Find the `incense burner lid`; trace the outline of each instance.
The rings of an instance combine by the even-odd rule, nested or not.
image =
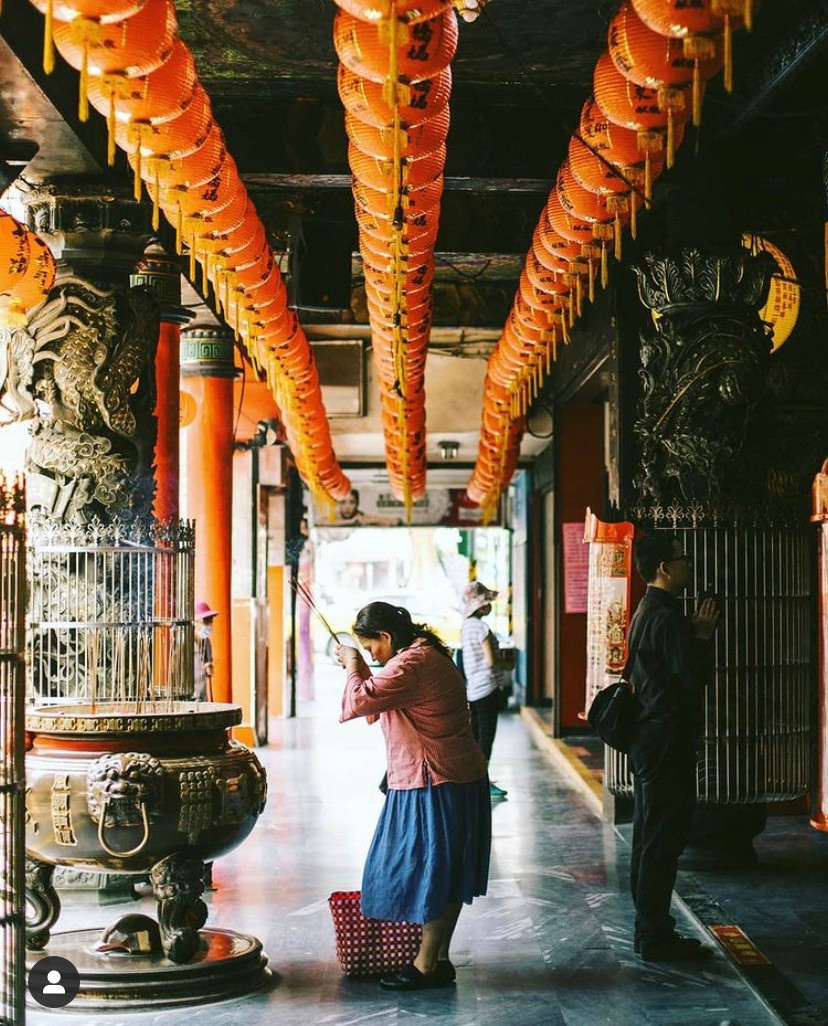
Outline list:
[[[242,722],[241,708],[232,704],[196,702],[149,702],[136,709],[133,703],[112,703],[57,705],[40,706],[26,711],[26,730],[34,734],[65,737],[94,735],[98,737],[144,734],[171,734],[225,730]]]

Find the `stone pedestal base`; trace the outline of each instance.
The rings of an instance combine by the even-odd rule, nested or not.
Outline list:
[[[79,930],[53,934],[44,950],[27,953],[27,974],[38,960],[47,956],[59,956],[73,963],[80,974],[80,988],[76,998],[64,1009],[69,1012],[78,1009],[100,1011],[186,1005],[211,1002],[248,994],[266,987],[272,978],[261,942],[252,936],[232,931],[206,928],[200,931],[201,948],[191,962],[177,965],[163,956],[134,955],[117,952],[97,952],[93,949],[100,937],[101,930]],[[39,1007],[28,997],[31,1007]]]

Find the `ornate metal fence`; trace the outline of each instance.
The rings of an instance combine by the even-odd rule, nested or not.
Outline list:
[[[717,594],[723,615],[716,635],[713,683],[705,690],[705,725],[698,767],[698,798],[702,803],[727,804],[784,800],[805,794],[809,780],[809,739],[812,692],[815,669],[813,606],[811,581],[813,558],[811,534],[806,530],[755,526],[735,528],[701,528],[676,531],[696,567],[696,594],[686,597],[687,612],[696,607],[699,595],[709,592]],[[632,784],[625,758],[607,749],[606,777],[608,789],[616,795],[632,795]]]
[[[29,556],[33,584],[30,615],[30,701],[41,704],[53,702],[94,704],[106,702],[125,702],[139,709],[193,697],[193,660],[194,532],[191,522],[177,525],[103,524],[94,521],[87,525],[42,524],[31,529]]]
[[[22,492],[18,487],[9,489],[0,476],[0,982],[0,1026],[20,1026],[24,1020],[25,976],[24,923],[24,811],[25,789],[24,749],[24,691],[25,541],[22,511],[24,507]]]

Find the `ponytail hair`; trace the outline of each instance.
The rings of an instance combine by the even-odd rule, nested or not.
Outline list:
[[[407,609],[384,602],[378,601],[368,604],[359,611],[352,626],[352,632],[359,637],[376,639],[383,633],[389,634],[395,652],[407,647],[418,638],[422,638],[444,656],[451,659],[451,652],[438,635],[425,624],[414,623]]]

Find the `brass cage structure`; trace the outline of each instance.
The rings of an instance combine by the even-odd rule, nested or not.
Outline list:
[[[123,703],[138,711],[160,709],[169,703],[193,698],[194,650],[194,531],[192,523],[92,523],[64,525],[51,522],[30,526],[29,563],[31,577],[29,701],[37,705]]]
[[[0,980],[0,1026],[22,1026],[25,1016],[25,865],[24,824],[25,814],[24,711],[25,674],[25,538],[22,490],[16,486],[9,490],[0,476]]]

